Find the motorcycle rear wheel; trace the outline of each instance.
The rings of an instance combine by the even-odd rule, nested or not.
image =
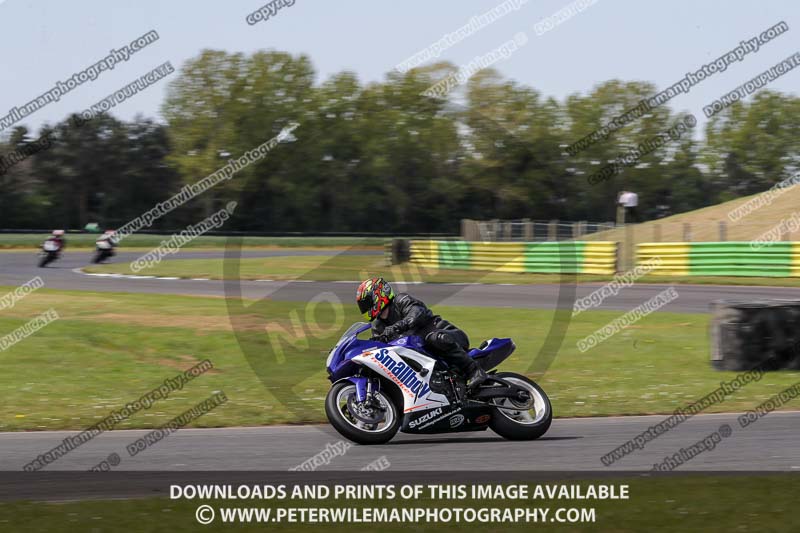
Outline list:
[[[542,436],[550,427],[552,420],[552,406],[545,392],[535,382],[524,376],[515,373],[505,372],[495,374],[495,376],[527,391],[533,397],[533,407],[528,407],[520,404],[509,398],[498,398],[493,400],[492,418],[489,425],[494,432],[509,440],[533,440]]]
[[[332,426],[344,437],[359,444],[382,444],[391,440],[399,429],[402,418],[402,413],[390,396],[383,391],[378,391],[373,393],[384,409],[384,423],[382,427],[378,424],[367,424],[357,419],[350,411],[351,403],[347,400],[356,394],[356,389],[354,384],[348,381],[343,381],[334,384],[328,393],[325,402],[325,409],[327,417]]]

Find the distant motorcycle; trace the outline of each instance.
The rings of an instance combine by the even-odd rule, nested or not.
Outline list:
[[[509,338],[492,338],[468,353],[488,374],[488,379],[477,389],[468,391],[461,375],[425,351],[423,340],[417,336],[408,336],[386,343],[375,340],[359,340],[357,335],[371,328],[368,323],[356,323],[347,330],[329,354],[326,365],[332,386],[325,401],[325,411],[330,422],[341,435],[359,444],[380,444],[388,442],[399,431],[420,434],[491,430],[508,440],[532,440],[540,437],[548,430],[552,420],[552,407],[546,394],[537,384],[523,375],[492,370],[514,351],[516,345]]]
[[[114,254],[113,246],[107,242],[97,242],[96,245],[96,253],[91,262],[96,264],[101,262],[113,256]]]
[[[42,250],[40,253],[40,259],[38,265],[41,268],[54,261],[60,257],[62,246],[59,242],[54,239],[47,239],[42,245]]]
[[[103,236],[97,239],[96,244],[96,253],[91,263],[100,263],[115,255],[114,249],[115,245],[114,236],[114,231],[106,231]]]

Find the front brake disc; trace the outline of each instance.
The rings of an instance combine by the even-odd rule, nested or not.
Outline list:
[[[368,405],[367,402],[359,402],[355,401],[354,397],[350,396],[347,401],[347,406],[351,415],[359,421],[368,424],[376,424],[384,420],[384,416],[383,409]]]

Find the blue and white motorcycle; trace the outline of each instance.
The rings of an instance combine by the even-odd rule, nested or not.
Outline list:
[[[325,409],[329,421],[341,435],[359,444],[382,444],[392,439],[398,430],[405,433],[422,434],[492,430],[504,438],[512,440],[532,440],[541,436],[549,429],[552,419],[552,408],[547,395],[536,383],[524,376],[508,372],[495,372],[495,368],[515,350],[515,344],[509,338],[494,338],[469,351],[469,355],[488,373],[488,379],[477,389],[467,391],[463,377],[440,360],[426,352],[421,338],[417,336],[402,337],[389,343],[358,339],[359,334],[370,329],[369,323],[358,322],[349,328],[330,352],[326,364],[332,386],[326,398]]]

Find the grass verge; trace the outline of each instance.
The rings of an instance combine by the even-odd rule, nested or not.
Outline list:
[[[511,273],[467,270],[418,268],[410,264],[387,267],[382,256],[334,255],[323,256],[246,258],[240,260],[238,279],[250,280],[259,279],[289,280],[298,279],[312,279],[320,281],[360,280],[377,274],[398,281],[502,283],[525,284],[559,283],[561,276],[556,274]],[[223,259],[176,259],[165,260],[154,266],[137,272],[132,271],[128,262],[85,267],[85,272],[131,274],[195,278],[226,279]],[[638,279],[637,283],[691,284],[800,287],[800,278],[748,277],[680,276],[645,276]],[[577,275],[577,282],[599,282],[612,280],[614,276],[592,275]]]
[[[76,292],[40,289],[0,313],[0,332],[6,335],[49,308],[55,309],[60,318],[0,353],[0,393],[4,406],[0,418],[0,431],[19,430],[84,429],[203,359],[211,359],[214,369],[188,383],[185,387],[117,425],[116,429],[155,428],[221,389],[230,401],[191,423],[191,427],[204,427],[325,422],[323,399],[329,387],[324,367],[325,355],[344,329],[359,318],[353,307],[316,306],[314,323],[306,323],[307,304],[266,300],[243,311],[237,324],[252,342],[257,372],[269,372],[269,380],[261,380],[245,357],[232,328],[225,300],[218,298],[165,295]],[[706,395],[736,374],[711,370],[708,360],[707,316],[694,314],[654,313],[582,354],[575,344],[622,313],[611,311],[587,311],[573,318],[553,364],[539,382],[550,395],[556,417],[670,413]],[[525,373],[544,342],[554,316],[551,310],[537,310],[434,306],[435,311],[467,331],[475,344],[488,337],[513,337],[519,348],[500,368]],[[799,380],[799,372],[779,372],[747,385],[707,412],[747,410]],[[286,354],[285,360],[276,362],[273,349],[278,341]],[[284,408],[285,391],[292,391],[292,411]],[[784,409],[798,408],[791,401]],[[1,295],[13,287],[0,287]]]

